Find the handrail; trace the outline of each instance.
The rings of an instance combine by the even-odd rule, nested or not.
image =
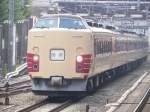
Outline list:
[[[12,72],[6,74],[5,79],[9,80],[9,78],[19,75],[20,72],[26,69],[27,69],[27,63],[25,63],[16,68],[16,70]]]

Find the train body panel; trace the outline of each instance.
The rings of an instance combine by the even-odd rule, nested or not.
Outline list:
[[[64,76],[64,78],[83,78],[84,74],[81,75],[81,73],[76,73],[76,58],[78,55],[89,54],[93,55],[92,54],[91,32],[88,30],[85,31],[75,30],[57,29],[49,31],[50,30],[41,31],[43,30],[35,31],[30,31],[30,35],[28,46],[28,52],[31,53],[39,55],[39,72],[32,72],[32,77],[50,78],[50,76],[54,76],[56,75],[60,76]],[[52,55],[63,55],[62,59],[51,59],[52,57]],[[60,54],[55,54],[55,52],[60,52]],[[53,58],[60,58],[62,57],[57,57],[53,56]]]
[[[100,73],[106,70],[110,69],[113,62],[112,63],[113,59],[112,44],[112,32],[109,33],[106,29],[106,31],[104,30],[103,32],[103,29],[99,30],[99,33],[96,29],[96,31],[94,31],[95,29],[95,27],[93,31],[92,30],[93,34],[93,38],[95,41],[94,40],[95,44],[94,42],[95,46],[95,52],[94,65],[94,69],[93,74],[96,75],[94,74]],[[106,48],[103,48],[103,44],[104,46],[108,46],[107,51],[103,50]]]

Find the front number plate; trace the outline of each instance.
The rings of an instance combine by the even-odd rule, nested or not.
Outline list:
[[[63,77],[59,77],[55,76],[57,77],[51,77],[51,85],[54,86],[62,86],[63,84]]]
[[[50,59],[53,61],[64,61],[65,59],[65,51],[62,49],[54,49],[50,50]]]

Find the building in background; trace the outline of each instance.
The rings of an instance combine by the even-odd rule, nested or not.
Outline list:
[[[111,25],[116,26],[122,29],[128,29],[129,31],[133,31],[139,33],[145,34],[146,31],[150,25],[150,1],[148,0],[49,0],[50,4],[50,5],[48,13],[55,13],[53,12],[62,13],[68,13],[77,14],[82,16],[85,18],[92,19],[99,22],[107,25],[107,24]]]

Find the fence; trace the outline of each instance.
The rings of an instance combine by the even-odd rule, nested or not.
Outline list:
[[[26,57],[27,46],[27,42],[28,32],[29,30],[32,26],[32,19],[27,20],[19,21],[16,24],[16,61],[17,65],[19,65],[25,63],[26,59],[25,57]],[[8,44],[9,46],[8,39],[8,22],[7,22],[0,24],[0,74],[5,74],[3,73],[7,72],[8,64],[8,60],[10,57],[8,55],[9,50],[8,49]]]

